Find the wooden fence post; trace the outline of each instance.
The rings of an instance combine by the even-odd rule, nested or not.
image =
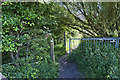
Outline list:
[[[54,52],[54,39],[52,38],[50,42],[50,56],[51,56],[54,63],[55,63],[55,59]]]
[[[70,54],[71,42],[71,37],[69,40],[69,54]]]

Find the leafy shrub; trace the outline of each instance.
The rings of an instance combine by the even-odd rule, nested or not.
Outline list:
[[[56,57],[55,56],[56,60],[59,60],[60,57],[66,54],[65,46],[59,47],[61,46],[55,46],[55,52],[54,53]]]
[[[89,47],[83,48],[86,50],[82,51],[80,50],[80,46],[75,50],[73,50],[71,55],[70,55],[69,59],[73,61],[73,60],[78,64],[80,71],[81,71],[85,74],[87,78],[118,78],[120,77],[118,61],[118,51],[120,50],[116,49],[112,48],[114,47],[109,46],[105,46],[97,48]]]
[[[51,21],[54,19],[49,14],[53,11],[55,11],[51,8],[53,5],[56,6],[52,3],[48,4],[32,3],[19,3],[5,2],[3,3],[2,4],[2,23],[3,21],[2,30],[2,36],[1,34],[2,40],[2,50],[3,58],[2,56],[3,62],[3,73],[6,77],[15,78],[19,77],[24,78],[37,78],[37,77],[41,78],[48,77],[52,78],[57,76],[58,66],[58,65],[52,63],[50,58],[49,56],[50,40],[54,33],[59,33],[58,35],[55,35],[55,37],[58,37],[53,41],[57,40],[57,43],[55,44],[61,43],[62,40],[59,40],[59,38],[64,38],[63,37],[59,37],[60,36],[60,33],[56,29],[57,28],[53,27],[58,25],[55,21]],[[60,30],[62,31],[61,33],[63,33],[64,30]],[[9,62],[13,64],[8,64]],[[49,11],[50,13],[48,13],[48,9]],[[47,6],[52,5],[49,7]],[[38,62],[37,64],[35,63]],[[41,59],[42,57],[42,61]]]
[[[49,56],[45,57],[40,57],[38,56],[36,61],[38,62],[35,62],[35,56],[31,56],[31,57],[26,58],[28,59],[22,58],[21,60],[21,58],[15,61],[14,63],[10,64],[4,64],[2,67],[2,73],[8,78],[56,78],[58,75],[58,69],[59,71],[58,66],[58,64],[57,63],[53,63]]]

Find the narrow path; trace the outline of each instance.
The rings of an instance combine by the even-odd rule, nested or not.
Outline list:
[[[68,54],[67,54],[63,56],[59,59],[60,68],[59,77],[60,78],[79,78],[80,74],[80,73],[78,69],[77,65],[71,62],[68,62],[66,61],[68,57]],[[81,78],[84,78],[82,75]]]

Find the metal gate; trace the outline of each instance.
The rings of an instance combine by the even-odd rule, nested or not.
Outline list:
[[[69,55],[72,50],[71,46],[74,44],[77,44],[75,48],[78,48],[76,47],[81,46],[81,50],[85,51],[84,50],[85,46],[95,46],[93,47],[97,48],[104,45],[108,46],[112,46],[114,48],[119,48],[119,43],[120,37],[118,38],[113,38],[115,37],[109,38],[110,37],[106,38],[70,38],[69,41]],[[80,41],[76,43],[72,43],[75,41]]]

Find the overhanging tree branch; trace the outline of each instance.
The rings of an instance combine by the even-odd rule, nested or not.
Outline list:
[[[81,33],[85,34],[91,37],[96,37],[92,35],[79,29],[75,27],[71,26],[69,26],[73,29],[76,29],[77,30]]]
[[[65,3],[64,4],[66,7],[69,13],[72,14],[73,17],[78,20],[85,25],[88,25],[89,27],[89,24],[85,22],[78,17],[73,14]]]

